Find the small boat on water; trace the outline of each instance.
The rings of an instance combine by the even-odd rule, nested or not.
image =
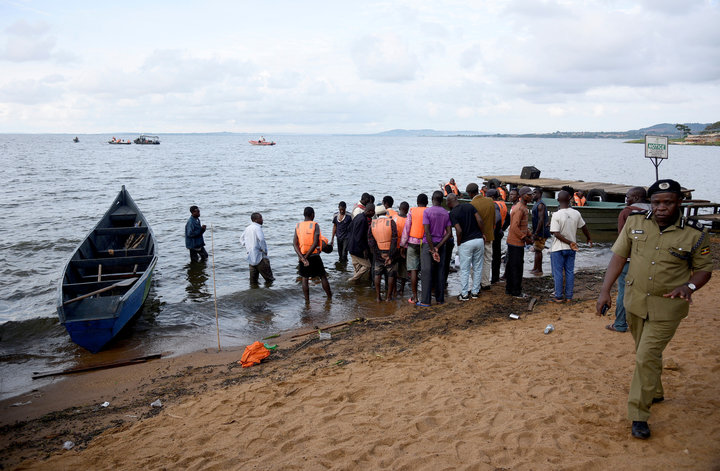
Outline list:
[[[65,327],[74,342],[93,353],[98,352],[116,336],[140,310],[148,294],[154,268],[157,264],[156,239],[144,216],[123,185],[121,190],[105,214],[79,245],[65,265],[58,290],[57,310],[60,321]]]
[[[154,136],[143,134],[134,140],[134,143],[140,145],[158,145],[160,144],[160,140],[158,136]]]
[[[249,144],[256,146],[273,146],[277,144],[273,141],[267,141],[263,139],[259,140],[249,140]]]
[[[130,145],[133,143],[129,140],[117,139],[113,137],[112,139],[108,141],[108,144],[117,145]]]
[[[79,139],[77,136],[73,138],[73,142],[76,143],[80,142],[79,141]]]

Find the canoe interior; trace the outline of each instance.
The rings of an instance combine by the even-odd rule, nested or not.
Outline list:
[[[94,319],[113,318],[124,297],[136,288],[137,284],[143,280],[145,274],[154,268],[156,261],[155,238],[144,217],[124,188],[120,193],[104,216],[78,247],[66,265],[62,280],[58,312],[62,323]],[[107,287],[127,278],[138,278],[136,282],[128,286],[114,288],[88,298],[63,306],[64,302]]]

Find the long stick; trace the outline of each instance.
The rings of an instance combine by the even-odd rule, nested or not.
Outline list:
[[[113,285],[108,286],[91,292],[64,302],[63,305],[71,304],[71,303],[85,299],[91,296],[105,292],[110,290],[114,288],[128,286],[135,282],[139,278],[135,277],[135,278],[126,279],[113,284]]]
[[[32,378],[32,379],[36,379],[53,376],[66,375],[97,370],[107,369],[124,366],[147,362],[148,361],[161,358],[161,354],[154,354],[127,360],[122,360],[117,362],[101,364],[88,367],[67,369],[61,371],[46,373],[42,373],[34,372]]]
[[[214,244],[213,227],[211,223],[211,246],[212,258],[213,278],[214,300],[216,319],[216,325],[218,345],[218,352],[222,351],[221,350],[220,339],[218,314],[217,301],[215,269],[214,252]]]

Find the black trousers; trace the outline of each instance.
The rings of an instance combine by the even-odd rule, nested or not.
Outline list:
[[[249,266],[250,284],[254,286],[258,285],[259,279],[259,275],[262,275],[263,279],[268,283],[274,281],[274,278],[270,264],[269,259],[265,258],[262,258],[259,264],[254,266],[252,265]]]
[[[189,249],[190,261],[194,262],[202,260],[206,260],[208,258],[208,254],[204,248],[205,247],[199,247],[201,248],[193,249]]]
[[[492,245],[493,252],[492,256],[491,273],[491,283],[497,283],[500,279],[501,255],[501,245],[502,239],[504,235],[502,231],[495,230],[494,239]]]
[[[437,303],[444,303],[444,298],[445,289],[444,282],[445,284],[444,268],[447,251],[442,248],[438,251],[440,256],[440,262],[434,261],[430,252],[428,244],[423,244],[421,251],[421,280],[422,284],[421,303],[431,305],[431,294],[434,287],[435,292],[435,296]]]
[[[339,262],[348,262],[348,244],[349,238],[341,239],[337,238],[337,248],[339,256]]]
[[[506,293],[513,296],[518,296],[522,294],[523,260],[524,262],[524,247],[520,246],[516,246],[508,244],[507,263],[505,275],[506,279]]]

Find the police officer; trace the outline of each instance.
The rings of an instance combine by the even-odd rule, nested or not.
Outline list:
[[[661,379],[663,350],[672,338],[681,320],[687,316],[693,293],[709,281],[712,269],[709,236],[700,223],[687,220],[681,214],[682,193],[680,184],[673,180],[658,180],[648,190],[652,210],[632,213],[612,248],[613,253],[596,306],[597,314],[601,314],[603,306],[611,307],[610,290],[623,269],[626,260],[632,254],[626,279],[624,305],[627,312],[627,321],[635,341],[636,351],[636,362],[628,399],[628,419],[632,421],[632,436],[646,440],[651,434],[647,423],[651,405],[665,399]]]

